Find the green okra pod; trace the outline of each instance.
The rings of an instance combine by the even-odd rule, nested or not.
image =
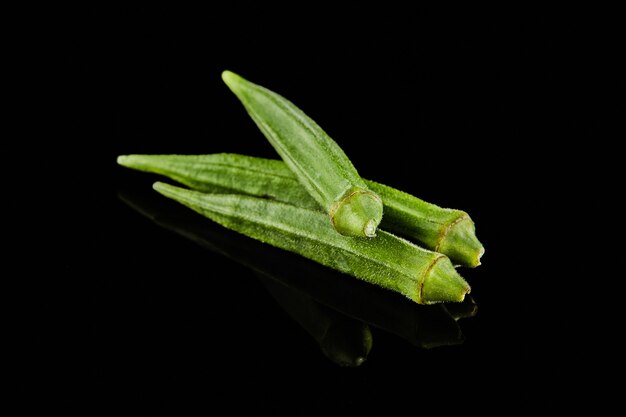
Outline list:
[[[444,307],[450,316],[456,321],[463,319],[470,318],[476,316],[478,309],[477,305],[471,296],[468,296],[462,303],[448,304]]]
[[[449,259],[444,255],[426,250],[384,231],[379,232],[377,239],[354,239],[337,234],[328,222],[325,214],[319,211],[305,209],[267,199],[236,194],[209,194],[185,189],[158,182],[153,187],[161,194],[185,205],[225,227],[266,243],[301,255],[332,268],[387,289],[400,293],[419,304],[429,304],[448,301],[460,302],[471,289],[466,281],[457,273]]]
[[[294,175],[283,161],[222,153],[210,155],[124,155],[118,157],[117,162],[124,166],[143,171],[164,175],[197,191],[208,192],[247,194],[260,197],[272,198],[304,208],[315,210],[320,210],[320,206],[299,183]]]
[[[386,230],[411,238],[415,239],[429,249],[445,254],[456,264],[475,268],[481,264],[480,260],[484,252],[484,248],[476,236],[474,223],[468,214],[461,210],[441,208],[402,191],[393,188],[373,181],[367,181],[368,186],[380,195],[383,200],[386,214],[383,226]]]
[[[359,357],[365,358],[371,344],[370,333],[365,328],[372,326],[396,335],[419,347],[428,348],[461,344],[464,338],[456,319],[473,316],[477,310],[471,296],[466,296],[462,303],[443,303],[431,305],[419,305],[397,293],[384,290],[360,280],[345,279],[342,273],[325,267],[321,264],[313,265],[307,260],[285,254],[282,250],[229,230],[192,213],[183,206],[171,205],[157,194],[141,189],[119,193],[120,199],[132,208],[161,227],[194,242],[210,251],[220,254],[254,271],[265,284],[270,280],[303,296],[298,299],[309,298],[331,310],[364,324],[361,332],[358,325],[352,326],[347,323],[329,326],[327,336],[319,343],[326,355],[333,360],[350,357],[353,364],[360,362]],[[314,315],[307,320],[310,324],[317,320],[326,321],[322,316]]]
[[[210,155],[135,155],[119,156],[118,163],[127,167],[164,175],[198,191],[246,194],[273,199],[308,209],[321,209],[317,203],[300,184],[286,164],[281,161],[234,154],[214,154]],[[480,265],[480,259],[485,250],[476,237],[474,223],[465,211],[442,208],[396,189],[372,181],[364,180],[369,188],[379,194],[383,199],[385,214],[380,226],[384,229],[419,242],[426,248],[447,255],[455,264],[472,267]]]
[[[242,103],[259,128],[307,191],[329,215],[333,226],[340,233],[346,236],[373,237],[383,215],[383,207],[380,197],[368,189],[351,162],[339,146],[311,119],[292,103],[281,96],[263,87],[250,82],[231,72],[225,70],[222,75],[223,80]]]

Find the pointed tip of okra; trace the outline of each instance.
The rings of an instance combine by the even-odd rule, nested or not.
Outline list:
[[[459,265],[473,268],[481,265],[480,260],[486,250],[476,236],[475,231],[475,226],[468,214],[464,214],[447,228],[447,232],[439,244],[437,251],[446,254],[454,262]]]
[[[147,155],[132,154],[128,155],[119,155],[117,158],[117,163],[122,166],[133,169],[142,170],[146,170],[147,167],[154,165],[154,161],[157,156],[153,155]]]
[[[131,155],[119,155],[117,158],[117,164],[124,166],[128,166],[129,162],[130,158],[131,160]]]
[[[448,257],[441,255],[433,260],[431,267],[426,273],[427,275],[424,277],[420,287],[419,298],[421,304],[430,304],[442,302],[461,302],[465,299],[465,295],[470,293],[471,289],[469,285],[458,273]]]
[[[196,211],[201,211],[201,203],[198,202],[198,196],[205,196],[207,195],[197,191],[175,186],[161,182],[155,182],[152,187],[156,191],[162,195],[186,206]]]
[[[162,195],[180,202],[183,204],[185,204],[181,199],[189,193],[193,193],[194,192],[180,187],[173,186],[169,184],[161,182],[155,182],[152,186],[153,189]]]
[[[382,200],[374,193],[370,191],[360,189],[352,192],[337,203],[331,208],[330,213],[331,221],[335,229],[342,235],[356,237],[375,237],[377,228],[382,218],[383,210]]]
[[[225,69],[222,73],[222,79],[227,86],[232,90],[234,90],[238,83],[245,80],[240,76],[230,71],[226,70]]]
[[[154,183],[153,182],[152,188],[156,191],[167,196],[168,195],[172,192],[177,190],[181,188],[177,187],[176,187],[169,184],[158,181]]]

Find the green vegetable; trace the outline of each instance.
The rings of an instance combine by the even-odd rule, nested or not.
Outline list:
[[[211,155],[137,155],[119,156],[118,163],[127,167],[164,175],[198,191],[246,194],[273,199],[307,209],[320,210],[319,205],[315,201],[299,183],[289,168],[281,161],[231,154],[213,154]],[[406,193],[372,181],[364,180],[368,186],[383,198],[385,214],[379,227],[420,242],[426,248],[445,254],[456,264],[473,267],[480,265],[480,258],[485,251],[475,235],[474,224],[467,213],[459,210],[445,209],[426,202]]]
[[[254,84],[231,72],[225,70],[222,75],[223,80],[239,99],[262,132],[308,192],[330,216],[331,223],[338,232],[346,236],[373,237],[383,215],[383,206],[380,197],[368,189],[351,162],[338,145],[312,120],[293,104],[281,96],[261,86]]]
[[[484,248],[475,235],[475,227],[474,223],[466,212],[459,210],[442,208],[399,190],[371,181],[367,181],[368,186],[380,195],[383,200],[385,209],[385,218],[382,227],[392,232],[417,240],[427,248],[447,255],[456,264],[471,267],[479,266],[481,257],[484,253]]]
[[[448,301],[462,301],[471,288],[457,272],[449,259],[441,254],[425,250],[405,240],[383,231],[374,239],[354,239],[338,235],[328,222],[324,213],[305,209],[267,199],[235,194],[209,194],[188,190],[162,183],[155,183],[153,188],[162,194],[185,205],[225,227],[274,246],[293,252],[350,275],[399,293],[420,304],[429,304]]]
[[[320,206],[299,183],[294,175],[283,161],[230,154],[215,154],[211,155],[126,155],[118,157],[117,162],[124,166],[143,171],[164,175],[197,191],[207,192],[247,194],[255,196],[272,198],[308,209],[315,210],[320,210]]]

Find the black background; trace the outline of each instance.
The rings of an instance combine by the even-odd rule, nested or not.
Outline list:
[[[91,355],[87,372],[98,381],[95,407],[122,407],[144,415],[166,410],[239,410],[249,407],[278,414],[334,413],[351,414],[452,409],[484,411],[506,404],[521,407],[549,395],[550,382],[567,374],[558,364],[559,315],[538,313],[553,297],[549,280],[538,293],[528,289],[536,279],[543,279],[529,260],[543,258],[547,250],[527,232],[537,225],[536,211],[551,212],[550,201],[564,191],[560,176],[547,175],[552,161],[548,144],[557,139],[563,115],[557,107],[589,86],[568,90],[572,44],[586,49],[585,23],[508,10],[386,11],[361,7],[344,12],[316,6],[280,15],[262,5],[227,10],[170,8],[124,9],[113,14],[103,45],[102,82],[96,89],[106,104],[101,148],[84,145],[93,158],[88,181],[100,187],[83,187],[92,211],[76,210],[76,220],[84,227],[85,263],[98,269],[87,285]],[[278,157],[221,79],[221,72],[227,68],[290,99],[324,128],[348,154],[361,175],[404,190],[441,206],[462,209],[471,214],[487,252],[479,269],[460,271],[471,285],[479,314],[459,322],[466,341],[461,345],[425,350],[381,329],[373,328],[373,347],[367,361],[358,368],[340,368],[324,357],[314,339],[280,308],[250,269],[161,228],[123,203],[118,193],[145,194],[157,177],[116,166],[116,155],[134,153],[168,153],[191,154],[230,152],[274,158]],[[538,344],[546,347],[543,357],[549,364],[536,373],[530,353]],[[567,119],[579,133],[593,129],[590,119]],[[531,387],[523,381],[535,377]]]

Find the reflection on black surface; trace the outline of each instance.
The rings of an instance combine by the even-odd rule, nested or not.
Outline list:
[[[463,343],[463,336],[456,320],[474,316],[478,309],[472,298],[468,296],[463,303],[442,304],[428,306],[418,305],[398,294],[378,288],[298,256],[270,246],[230,231],[173,202],[163,198],[151,190],[119,193],[121,200],[162,227],[175,232],[209,249],[236,261],[252,269],[278,304],[317,341],[323,353],[334,362],[343,366],[358,366],[365,361],[372,346],[372,335],[370,325],[398,335],[418,347],[429,348]]]
[[[472,296],[467,296],[465,301],[461,303],[449,303],[445,304],[445,308],[452,318],[457,321],[460,319],[474,317],[477,313],[478,309],[477,305],[471,297]]]
[[[288,314],[304,328],[318,343],[323,353],[331,360],[341,366],[360,366],[366,359],[372,345],[372,334],[370,328],[367,324],[349,317],[316,301],[303,293],[289,287],[263,273],[257,272],[257,275],[272,296]]]

